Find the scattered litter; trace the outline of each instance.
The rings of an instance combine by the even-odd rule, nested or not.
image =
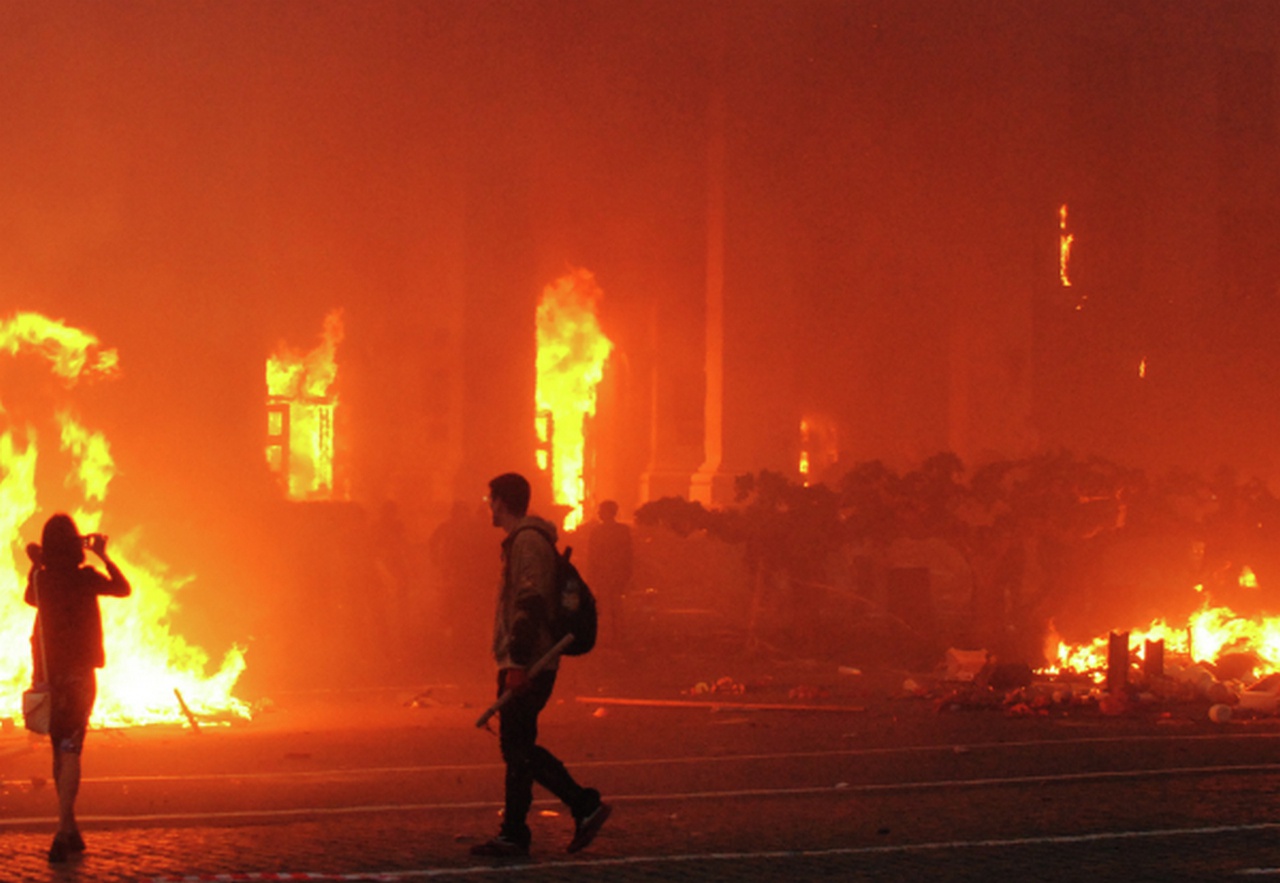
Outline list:
[[[607,708],[601,706],[594,711],[592,717],[600,718],[608,716],[609,712]]]
[[[578,696],[575,701],[587,704],[658,708],[675,708],[708,710],[713,712],[726,711],[780,711],[803,712],[865,712],[866,708],[862,706],[851,706],[769,703],[752,703],[728,700],[722,701],[658,700],[604,697]]]
[[[985,649],[975,650],[963,650],[952,647],[946,651],[945,666],[945,679],[951,681],[969,682],[975,680],[988,663],[989,654]]]
[[[1251,688],[1239,693],[1238,708],[1242,711],[1248,711],[1263,715],[1276,715],[1278,708],[1278,697],[1276,693],[1267,691],[1256,691]]]
[[[839,674],[846,675],[861,675],[862,671],[858,668],[850,666],[838,666],[837,671]]]
[[[441,703],[433,697],[431,690],[427,690],[416,695],[406,702],[406,706],[414,708],[433,708],[440,707]]]

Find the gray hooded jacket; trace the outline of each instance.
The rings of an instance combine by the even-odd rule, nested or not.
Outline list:
[[[555,576],[557,530],[553,524],[535,515],[527,515],[515,527],[502,543],[503,570],[495,616],[493,639],[493,653],[499,669],[530,666],[554,645],[549,617],[557,602]],[[555,668],[558,660],[550,663],[549,668]]]

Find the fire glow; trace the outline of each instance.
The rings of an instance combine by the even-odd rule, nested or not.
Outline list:
[[[287,498],[296,501],[343,499],[335,490],[334,465],[334,420],[338,398],[332,391],[337,377],[336,350],[343,337],[342,312],[335,309],[326,316],[320,343],[308,353],[298,352],[282,343],[266,363],[266,379],[268,398],[268,441],[266,455],[269,468],[278,476]]]
[[[1129,645],[1132,652],[1145,647],[1147,642],[1163,642],[1166,653],[1183,657],[1193,663],[1216,663],[1227,653],[1253,654],[1258,660],[1251,673],[1254,680],[1280,669],[1280,616],[1242,617],[1229,607],[1206,604],[1190,616],[1185,626],[1175,628],[1159,618],[1145,628],[1129,630]],[[1109,636],[1097,637],[1087,644],[1071,645],[1053,636],[1055,661],[1043,671],[1048,674],[1071,672],[1090,675],[1094,681],[1100,683],[1107,668]]]
[[[248,709],[230,694],[245,665],[243,650],[232,647],[215,673],[207,676],[208,655],[169,630],[175,592],[190,580],[171,576],[164,565],[140,548],[136,532],[111,540],[110,553],[133,583],[133,595],[126,599],[107,598],[102,603],[107,667],[99,672],[98,697],[92,723],[100,727],[184,721],[176,690],[191,712],[206,718],[248,717]],[[0,545],[0,717],[18,717],[21,693],[32,680],[30,638],[35,612],[22,601],[28,564],[22,549],[26,539],[37,538],[43,517],[50,514],[40,502],[39,464],[62,474],[62,487],[75,499],[69,509],[82,534],[100,531],[108,488],[116,469],[106,436],[82,425],[69,401],[59,401],[51,417],[59,443],[56,451],[40,451],[40,435],[46,431],[33,413],[22,418],[0,406],[0,531],[10,540]],[[67,394],[83,380],[111,378],[118,371],[117,351],[100,347],[97,336],[34,313],[20,313],[0,323],[0,351],[16,359],[34,356],[43,361]]]
[[[600,329],[597,316],[598,305],[603,295],[592,273],[584,269],[575,269],[544,288],[536,313],[537,344],[536,431],[541,448],[538,467],[549,470],[555,501],[569,509],[563,527],[570,531],[581,523],[586,496],[587,438],[588,419],[596,413],[597,390],[613,345]]]
[[[1068,232],[1067,227],[1068,208],[1066,204],[1062,204],[1059,210],[1059,225],[1060,229],[1059,244],[1059,274],[1062,287],[1071,287],[1072,284],[1069,273],[1071,250],[1074,239],[1074,234]]]

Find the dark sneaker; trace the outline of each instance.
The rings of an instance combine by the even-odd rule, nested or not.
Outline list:
[[[574,853],[584,849],[591,844],[602,827],[609,817],[612,811],[611,805],[600,802],[594,811],[580,818],[575,818],[575,834],[565,851]]]
[[[500,858],[512,858],[527,857],[529,853],[529,845],[521,843],[503,834],[500,834],[483,843],[477,844],[471,847],[470,854],[476,856]]]

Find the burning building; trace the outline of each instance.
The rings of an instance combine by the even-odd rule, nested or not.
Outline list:
[[[602,292],[595,321],[612,348],[599,379],[583,486],[560,496],[573,509],[608,496],[629,512],[644,500],[679,494],[721,503],[738,473],[770,468],[800,480],[801,463],[912,462],[952,449],[967,463],[1061,446],[1151,464],[1231,464],[1269,476],[1277,417],[1266,405],[1275,355],[1266,334],[1276,303],[1278,14],[1265,0],[1157,9],[1136,1],[1062,9],[1007,3],[771,2],[544,4],[515,16],[506,6],[399,2],[93,6],[59,0],[5,12],[0,47],[10,71],[0,177],[7,195],[0,275],[10,305],[94,329],[133,366],[88,406],[130,485],[115,492],[130,523],[150,524],[161,556],[197,571],[191,627],[222,645],[242,634],[270,642],[308,583],[335,610],[360,609],[359,544],[384,504],[395,504],[412,542],[508,468],[539,476],[538,499],[555,499],[556,467],[538,462],[566,424],[541,398],[537,315],[543,290],[569,267],[588,267]],[[263,364],[281,339],[305,342],[332,308],[341,307],[340,393],[272,389],[264,427]],[[332,441],[334,473],[294,474],[302,436]],[[2,402],[30,377],[8,373]]]

